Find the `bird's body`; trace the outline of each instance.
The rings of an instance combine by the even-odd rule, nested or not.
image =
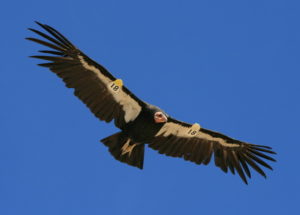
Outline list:
[[[36,42],[52,49],[39,51],[51,55],[33,56],[32,57],[50,61],[47,63],[43,63],[38,65],[48,68],[57,75],[62,78],[68,88],[73,88],[76,96],[81,99],[96,117],[107,122],[114,120],[115,124],[121,131],[101,140],[109,149],[110,152],[117,160],[142,169],[143,165],[145,144],[148,144],[150,148],[157,150],[162,154],[174,157],[179,157],[197,164],[208,164],[214,154],[215,165],[219,167],[225,172],[229,170],[234,174],[236,170],[245,183],[247,183],[246,174],[250,179],[251,175],[249,166],[265,177],[267,177],[259,165],[272,169],[262,158],[267,160],[276,161],[266,154],[276,154],[267,146],[257,145],[251,144],[237,140],[216,132],[202,128],[198,123],[191,124],[179,121],[173,118],[157,107],[149,104],[141,100],[128,90],[123,84],[122,79],[117,79],[112,75],[102,66],[91,59],[78,49],[67,39],[61,34],[50,26],[38,23],[41,27],[47,31],[50,35],[41,32],[33,29],[29,29],[49,41],[45,41],[34,38],[26,38],[29,40]]]
[[[122,129],[125,134],[129,137],[135,141],[139,143],[150,143],[154,140],[153,139],[163,125],[162,123],[155,123],[153,119],[153,114],[162,110],[158,109],[160,108],[147,104],[142,108],[142,110],[135,120],[129,123],[123,128]]]

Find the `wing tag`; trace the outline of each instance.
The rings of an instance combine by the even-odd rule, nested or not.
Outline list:
[[[198,123],[196,123],[192,125],[189,129],[187,133],[187,134],[191,136],[195,136],[198,132],[201,127],[200,126]]]
[[[111,91],[115,93],[118,93],[121,89],[123,85],[123,81],[121,79],[117,79],[114,81],[109,83],[108,86]]]

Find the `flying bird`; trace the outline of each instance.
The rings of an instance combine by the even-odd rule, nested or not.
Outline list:
[[[125,87],[122,80],[114,77],[110,72],[101,65],[92,60],[69,41],[66,37],[50,26],[36,22],[46,33],[30,28],[28,29],[45,39],[43,40],[35,38],[25,38],[31,41],[38,43],[51,49],[49,50],[41,50],[42,55],[36,55],[31,57],[49,61],[38,65],[49,69],[64,81],[66,87],[74,89],[74,93],[91,111],[98,118],[106,122],[114,121],[115,126],[121,130],[112,135],[101,140],[102,143],[107,146],[109,151],[115,159],[133,166],[143,169],[144,153],[146,143],[151,148],[162,154],[173,157],[178,157],[199,164],[207,165],[210,161],[213,154],[215,165],[226,173],[230,170],[234,175],[236,171],[243,181],[247,184],[247,177],[251,178],[250,167],[256,171],[262,176],[266,177],[265,172],[260,168],[262,166],[272,170],[271,166],[264,160],[275,161],[270,154],[277,154],[268,146],[251,144],[231,138],[220,133],[203,128],[197,123],[191,124],[177,120],[158,107],[147,103],[141,100]]]

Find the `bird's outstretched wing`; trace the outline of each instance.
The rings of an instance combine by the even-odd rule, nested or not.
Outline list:
[[[34,38],[25,38],[31,41],[35,42],[50,48],[50,50],[43,50],[39,52],[51,55],[41,55],[31,56],[31,57],[50,61],[38,65],[49,68],[53,72],[61,78],[62,78],[68,88],[75,88],[74,94],[81,99],[98,118],[107,122],[114,120],[117,127],[121,128],[127,123],[134,120],[139,114],[144,104],[144,103],[129,91],[123,84],[122,80],[117,79],[113,76],[102,66],[98,64],[87,56],[73,45],[72,43],[56,30],[49,26],[37,22],[38,25],[48,32],[48,35],[37,30],[29,28],[32,31],[47,40],[46,41]]]
[[[228,167],[233,174],[235,174],[235,170],[247,185],[247,179],[245,174],[251,179],[251,175],[249,167],[250,166],[260,174],[265,177],[267,176],[260,167],[260,165],[272,170],[272,167],[262,160],[261,158],[272,161],[276,160],[265,154],[275,154],[269,146],[256,145],[243,142],[236,140],[219,133],[202,128],[197,123],[193,125],[170,118],[168,120],[156,135],[152,142],[148,146],[159,151],[159,153],[174,157],[181,157],[187,160],[198,164],[202,163],[206,165],[210,162],[213,153],[214,155],[215,165],[221,168],[226,174],[228,170]]]

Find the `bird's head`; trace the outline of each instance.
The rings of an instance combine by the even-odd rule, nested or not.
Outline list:
[[[164,123],[168,121],[168,114],[167,114],[162,110],[158,107],[150,104],[147,104],[147,105],[146,109],[148,114],[146,115],[151,116],[151,119],[152,117],[154,123],[159,124]]]
[[[166,113],[165,115],[162,111],[158,111],[154,113],[154,119],[155,123],[163,123],[167,122],[168,118],[167,119]]]

